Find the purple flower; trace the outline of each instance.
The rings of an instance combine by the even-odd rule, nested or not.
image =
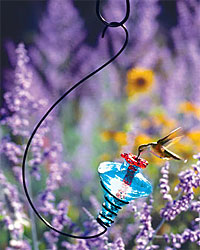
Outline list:
[[[25,250],[30,250],[32,249],[29,243],[25,240],[17,240],[13,239],[8,243],[10,243],[10,247],[6,247],[6,250],[12,250],[16,249]]]
[[[101,208],[101,204],[98,202],[97,198],[93,195],[91,195],[90,198],[89,197],[92,207],[94,207],[96,212],[99,212]]]
[[[2,121],[1,119],[1,124],[9,126],[12,131],[13,135],[18,135],[27,137],[30,132],[30,126],[28,118],[32,113],[40,109],[46,104],[45,100],[41,100],[35,101],[33,96],[31,95],[32,75],[31,71],[29,69],[28,65],[29,59],[27,55],[23,44],[19,44],[18,48],[16,49],[17,59],[17,63],[15,71],[14,87],[9,91],[4,94],[4,98],[6,106],[3,110],[4,114]]]
[[[1,142],[0,148],[0,152],[5,154],[6,156],[12,163],[17,165],[18,164],[21,162],[21,158],[23,154],[23,149],[21,145],[17,145],[16,143],[12,142],[7,138],[3,138]]]
[[[154,231],[154,230],[152,227],[152,220],[151,213],[153,200],[151,197],[150,204],[149,206],[145,201],[142,209],[139,213],[140,223],[140,231],[136,238],[137,248],[138,250],[151,249],[155,249],[157,248],[156,244],[154,247],[154,245],[150,246],[153,248],[150,248],[147,246],[149,242],[152,238]]]
[[[159,62],[159,70],[157,77],[159,84],[157,87],[161,101],[165,107],[171,115],[177,116],[177,107],[185,100],[191,101],[192,103],[199,104],[199,98],[200,92],[199,79],[200,75],[199,71],[200,63],[200,56],[199,41],[200,37],[199,32],[199,11],[200,7],[199,1],[194,0],[190,1],[182,0],[184,1],[177,1],[177,12],[178,22],[177,26],[173,28],[169,35],[170,35],[174,46],[173,51],[168,48],[159,48],[159,55],[160,59],[156,58]],[[196,122],[197,127],[199,123],[198,117],[194,117],[190,114],[191,118],[186,115],[181,119],[185,126],[185,127],[192,128]]]
[[[160,178],[160,192],[162,193],[163,197],[163,199],[167,200],[171,202],[172,200],[172,198],[170,194],[169,195],[170,188],[168,184],[169,180],[168,181],[169,177],[169,162],[166,162],[166,163],[162,168],[161,170],[162,178]]]
[[[39,210],[47,215],[47,214],[51,214],[55,215],[56,211],[54,207],[55,196],[53,192],[61,186],[65,184],[68,179],[68,174],[70,169],[68,164],[66,162],[62,162],[62,160],[60,157],[60,152],[62,151],[62,147],[61,144],[54,142],[50,148],[46,148],[44,152],[45,159],[48,163],[49,173],[48,177],[46,181],[46,187],[44,191],[40,194],[39,195]]]
[[[125,248],[124,242],[123,241],[121,237],[120,237],[116,240],[115,245],[116,243],[116,249],[119,250],[124,250]]]
[[[198,229],[193,231],[190,229],[186,228],[183,232],[184,233],[179,234],[175,234],[171,233],[169,235],[165,235],[164,237],[168,244],[170,243],[175,249],[181,249],[182,244],[183,244],[188,241],[195,242],[199,245],[200,245],[200,229]]]
[[[193,198],[193,192],[192,194],[191,192],[186,195],[184,195],[178,200],[173,200],[173,202],[168,202],[164,208],[160,210],[160,215],[167,220],[174,220],[178,214],[179,214],[183,211],[187,211],[189,209],[190,203]]]
[[[29,58],[23,44],[19,44],[16,50],[17,59],[16,62],[16,67],[14,73],[14,86],[4,94],[5,106],[0,112],[4,114],[0,124],[7,126],[11,131],[12,135],[20,136],[23,144],[25,140],[27,140],[30,135],[32,129],[32,125],[31,120],[37,120],[40,113],[47,104],[47,102],[44,98],[40,98],[36,99],[32,93],[36,91],[37,89],[33,83],[33,75],[29,63]],[[29,161],[30,166],[32,167],[31,171],[33,175],[38,179],[40,178],[39,170],[39,166],[42,162],[43,158],[42,153],[43,143],[43,139],[44,135],[48,132],[47,121],[45,121],[40,128],[33,139],[31,148],[32,154],[33,159]],[[10,161],[14,164],[15,169],[17,172],[17,166],[21,165],[21,162],[24,150],[24,145],[19,145],[14,142],[10,141],[9,137],[2,139],[0,151],[5,154]],[[20,182],[20,177],[16,172],[16,176]],[[46,119],[50,121],[50,118]]]
[[[191,206],[191,210],[198,212],[200,212],[200,201],[192,201]]]
[[[41,72],[47,87],[51,95],[56,95],[61,93],[66,90],[86,75],[95,69],[98,61],[96,54],[96,50],[87,46],[84,42],[86,36],[86,32],[83,23],[83,21],[79,15],[78,11],[74,5],[74,1],[72,0],[64,1],[66,0],[49,0],[47,7],[47,11],[40,23],[40,33],[35,38],[35,45],[30,49],[32,59],[34,63],[36,71],[38,71],[38,77]],[[88,90],[84,91],[79,88],[76,92],[76,95],[80,95],[80,93],[88,94]],[[93,90],[96,86],[93,85],[89,90]],[[73,93],[69,96],[72,97]]]
[[[56,229],[62,231],[65,225],[69,225],[71,224],[71,220],[70,219],[67,215],[68,210],[69,202],[65,200],[63,200],[57,205],[55,214],[53,215],[52,224]],[[56,244],[58,240],[59,234],[56,232],[52,230],[44,233],[45,238],[48,244],[51,249],[57,249]]]
[[[198,154],[193,156],[194,159],[198,159],[198,161],[197,165],[200,165],[200,153],[198,153]]]
[[[126,26],[130,32],[129,44],[124,52],[117,60],[123,68],[127,69],[135,65],[142,67],[153,67],[156,61],[155,59],[157,56],[157,46],[154,41],[156,33],[158,29],[158,24],[156,18],[160,11],[157,0],[153,0],[149,1],[136,1],[130,5],[131,9],[131,13],[130,17],[127,22]],[[122,46],[124,39],[124,33],[119,27],[114,29],[109,29],[108,33],[104,39],[106,41],[100,41],[100,46],[104,47],[104,53],[110,56],[112,52],[117,51]],[[106,20],[113,21],[120,21],[125,17],[126,11],[125,2],[118,0],[114,1],[108,1],[104,8],[104,12]]]
[[[78,239],[76,244],[72,244],[68,242],[62,242],[62,246],[66,248],[67,249],[76,250],[80,250],[78,249],[83,250],[87,250],[91,249],[87,246],[87,244],[86,240],[80,239]]]
[[[199,81],[198,80],[200,75],[199,71],[200,63],[200,54],[199,41],[200,37],[199,26],[199,12],[200,6],[199,1],[177,1],[177,7],[179,19],[178,25],[172,32],[176,52],[176,56],[181,64],[185,64],[185,68],[182,72],[182,87],[184,95],[182,98],[183,99],[187,98],[188,99],[199,104],[199,98],[198,98],[200,91]]]
[[[190,169],[183,171],[179,174],[179,178],[180,182],[179,183],[175,188],[176,192],[179,189],[181,189],[186,193],[190,191],[192,192],[191,188],[198,188],[196,187],[200,186],[200,166],[196,165],[192,165],[192,168],[194,169]]]
[[[174,220],[178,214],[179,214],[183,211],[187,211],[191,205],[194,198],[194,193],[193,188],[197,188],[200,184],[200,169],[198,165],[199,164],[195,165],[191,165],[193,169],[188,169],[184,171],[182,171],[179,175],[179,184],[175,187],[175,191],[181,190],[180,194],[184,193],[183,194],[180,199],[175,200],[168,202],[164,208],[160,211],[161,216],[167,220]]]
[[[1,144],[0,151],[9,159],[12,164],[14,174],[19,182],[22,182],[21,177],[21,165],[25,144],[31,133],[32,129],[32,123],[38,120],[44,110],[43,109],[47,104],[47,100],[39,98],[45,94],[39,93],[37,100],[33,93],[37,95],[39,86],[35,86],[33,83],[33,76],[31,67],[28,63],[29,59],[23,44],[20,44],[16,50],[17,56],[16,68],[14,74],[14,87],[5,93],[5,102],[6,106],[1,110],[4,114],[1,124],[10,128],[10,135],[17,135],[20,139],[22,143],[18,144],[11,140],[11,136],[3,137]],[[30,149],[31,155],[28,159],[28,163],[30,168],[30,172],[38,181],[40,178],[40,167],[45,163],[49,171],[48,177],[46,181],[46,189],[38,197],[40,202],[38,209],[46,215],[51,214],[53,217],[52,223],[57,229],[61,229],[61,225],[69,223],[69,219],[65,217],[67,206],[67,201],[61,201],[56,208],[54,191],[62,185],[65,185],[68,177],[69,169],[69,165],[65,162],[62,161],[62,145],[55,140],[58,133],[58,127],[51,137],[46,133],[49,132],[49,122],[53,116],[50,116],[44,121],[32,140],[32,143]],[[4,222],[7,226],[8,230],[12,230],[12,234],[18,235],[23,230],[21,229],[16,233],[15,226],[21,227],[17,220],[13,222],[11,217],[4,215]],[[25,242],[21,241],[21,238],[12,236],[12,247],[22,247],[19,249],[24,249]],[[49,238],[56,242],[58,238],[57,235],[46,233]],[[19,216],[19,212],[14,210],[15,216]],[[50,147],[46,146],[51,143],[53,141]],[[23,216],[22,211],[20,216]]]
[[[2,220],[4,224],[4,227],[6,227],[10,234],[10,239],[9,243],[10,247],[8,247],[8,249],[19,248],[24,250],[27,249],[31,249],[30,245],[23,239],[24,227],[26,226],[30,226],[30,224],[24,210],[24,206],[20,200],[19,195],[19,193],[16,187],[8,182],[2,171],[0,171],[0,186],[1,190],[0,203],[0,212],[1,216],[3,216]]]

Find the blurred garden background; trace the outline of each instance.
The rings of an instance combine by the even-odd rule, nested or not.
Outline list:
[[[198,250],[200,242],[200,81],[200,0],[159,1],[155,0],[130,0],[131,8],[130,17],[126,24],[130,36],[128,46],[117,60],[87,81],[61,102],[45,121],[33,139],[26,166],[29,191],[35,205],[43,216],[56,228],[68,233],[87,236],[102,230],[95,221],[103,201],[103,191],[100,184],[97,169],[99,164],[104,161],[122,162],[121,153],[136,153],[138,145],[158,140],[177,127],[182,127],[185,132],[184,137],[169,148],[188,162],[172,161],[167,162],[147,153],[142,156],[150,163],[143,173],[153,186],[153,192],[150,197],[135,200],[121,210],[115,222],[103,236],[88,240],[76,240],[59,235],[47,228],[34,214],[27,201],[22,187],[21,168],[24,149],[33,129],[50,106],[71,86],[105,62],[119,50],[123,44],[125,36],[123,28],[109,28],[102,40],[101,34],[104,27],[96,17],[95,8],[96,1],[72,0],[57,0],[35,1],[1,1],[2,18],[1,43],[2,58],[1,91],[1,109],[0,148],[1,156],[0,179],[0,249],[42,249],[125,249],[138,250],[162,249],[166,250],[179,249]],[[102,12],[107,21],[119,21],[126,15],[125,0],[104,0],[102,4]]]

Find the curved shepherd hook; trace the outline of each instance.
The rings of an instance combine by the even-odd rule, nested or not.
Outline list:
[[[103,32],[103,36],[104,35],[107,28],[110,27],[122,27],[125,32],[126,38],[125,36],[125,41],[122,47],[116,55],[115,55],[109,60],[101,66],[91,73],[86,76],[81,80],[75,84],[60,97],[47,111],[38,123],[32,133],[27,143],[24,153],[22,165],[22,176],[24,191],[30,205],[36,214],[42,222],[51,229],[58,233],[62,234],[62,235],[74,238],[81,239],[88,239],[97,237],[103,234],[107,231],[106,227],[100,223],[99,223],[104,229],[103,231],[95,235],[87,236],[79,236],[66,233],[59,230],[55,228],[44,218],[42,216],[38,211],[34,205],[29,195],[26,183],[25,174],[25,165],[28,152],[30,146],[33,138],[39,128],[43,122],[55,107],[68,95],[75,89],[84,82],[91,77],[104,68],[118,57],[123,51],[127,45],[128,41],[128,32],[124,24],[127,20],[129,16],[130,10],[130,5],[129,0],[126,0],[127,9],[126,10],[126,15],[124,19],[120,22],[114,22],[108,23],[101,15],[99,10],[100,6],[100,0],[97,0],[96,7],[97,16],[106,26]]]

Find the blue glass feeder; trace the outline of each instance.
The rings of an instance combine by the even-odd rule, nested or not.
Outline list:
[[[152,186],[150,182],[144,177],[141,171],[142,168],[146,168],[148,163],[145,159],[139,158],[131,153],[125,153],[120,155],[124,158],[124,163],[112,162],[104,162],[100,164],[98,168],[98,172],[100,176],[102,186],[104,190],[104,202],[102,205],[102,209],[97,218],[97,221],[107,227],[110,227],[118,213],[121,208],[132,200],[142,197],[147,197],[152,191]]]

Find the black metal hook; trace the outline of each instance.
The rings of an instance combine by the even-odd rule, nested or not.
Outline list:
[[[111,58],[105,63],[79,81],[75,84],[68,90],[49,108],[35,127],[27,143],[24,153],[22,163],[22,179],[24,191],[28,201],[31,207],[40,220],[47,226],[54,231],[61,234],[62,235],[74,238],[81,239],[89,239],[94,238],[100,236],[105,233],[107,229],[102,223],[97,220],[97,221],[104,229],[103,231],[95,235],[87,236],[79,236],[66,233],[55,228],[39,213],[37,209],[34,205],[29,194],[26,182],[26,174],[25,170],[26,165],[26,161],[30,145],[31,145],[32,140],[36,133],[39,128],[47,117],[58,104],[75,89],[84,82],[91,77],[104,68],[109,64],[115,60],[124,50],[127,45],[128,41],[128,32],[124,24],[128,18],[129,16],[130,11],[130,7],[129,0],[126,0],[127,6],[127,12],[125,18],[120,22],[112,22],[110,23],[106,22],[104,18],[100,15],[99,11],[97,11],[97,16],[101,19],[99,20],[103,21],[106,26],[103,33],[104,35],[107,28],[108,27],[117,27],[121,26],[125,32],[126,37],[123,45],[119,51]],[[101,1],[97,0],[97,8],[95,9],[99,10],[99,6],[100,2]]]

